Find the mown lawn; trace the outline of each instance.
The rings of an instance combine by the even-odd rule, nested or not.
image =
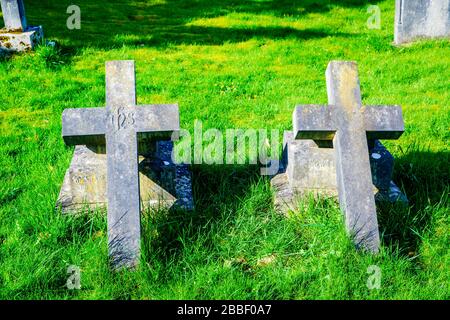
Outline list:
[[[0,299],[382,299],[450,299],[449,207],[450,175],[450,48],[448,40],[423,41],[404,47],[393,47],[394,1],[270,0],[198,0],[118,1],[77,0],[82,16],[81,30],[66,29],[67,8],[73,1],[26,0],[28,22],[43,25],[47,39],[58,41],[58,48],[43,46],[33,53],[0,59]],[[385,142],[396,159],[395,180],[411,200],[408,208],[392,207],[380,208],[379,219],[383,242],[381,253],[376,256],[356,252],[346,235],[338,205],[330,199],[302,201],[298,211],[286,218],[275,212],[271,203],[272,193],[268,179],[260,176],[256,165],[193,166],[196,212],[144,212],[143,217],[143,255],[140,268],[135,272],[110,273],[107,262],[106,220],[102,212],[72,217],[62,215],[53,208],[74,148],[65,146],[61,137],[61,113],[67,107],[103,107],[105,99],[104,62],[117,59],[136,60],[138,104],[179,103],[182,127],[192,131],[195,119],[201,120],[205,129],[250,128],[291,129],[291,115],[295,104],[325,104],[327,100],[324,73],[329,60],[354,60],[358,62],[364,104],[401,104],[407,129],[399,140]],[[81,267],[81,290],[67,290],[66,285],[68,265]],[[380,30],[367,29],[368,4],[377,4],[382,12]],[[380,289],[367,289],[368,269],[373,264],[382,271]]]

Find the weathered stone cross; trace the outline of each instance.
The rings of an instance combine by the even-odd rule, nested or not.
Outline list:
[[[62,116],[62,133],[65,143],[69,145],[90,145],[94,146],[106,144],[107,159],[108,237],[109,254],[113,268],[134,267],[138,263],[140,252],[140,203],[138,165],[138,141],[159,140],[168,139],[179,132],[179,111],[177,105],[164,105],[136,106],[134,61],[112,61],[106,63],[106,108],[89,108],[65,109]]]
[[[1,7],[5,24],[5,28],[8,30],[21,31],[25,31],[27,28],[27,24],[23,0],[1,0]]]
[[[296,107],[293,115],[294,133],[296,139],[313,139],[317,141],[332,140],[335,152],[338,190],[340,206],[345,215],[346,228],[354,238],[357,247],[374,252],[378,252],[380,243],[370,164],[368,150],[368,139],[398,139],[405,129],[400,106],[362,106],[357,66],[355,62],[346,62],[334,61],[329,64],[326,72],[329,106],[304,105]]]

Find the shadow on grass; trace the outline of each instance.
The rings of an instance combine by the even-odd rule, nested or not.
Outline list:
[[[146,257],[157,257],[159,261],[167,261],[176,259],[181,250],[183,245],[182,241],[194,242],[201,237],[203,244],[212,243],[215,227],[209,224],[218,225],[231,222],[241,204],[240,200],[246,197],[251,191],[250,186],[259,180],[259,167],[255,165],[229,166],[221,166],[193,165],[193,190],[195,202],[195,210],[191,212],[180,210],[170,210],[166,212],[148,212],[143,219],[143,252]]]
[[[159,47],[171,44],[204,44],[217,45],[229,42],[239,42],[255,37],[261,37],[271,39],[290,37],[305,39],[325,37],[329,35],[346,36],[350,35],[336,33],[326,28],[301,30],[285,27],[216,28],[212,27],[190,26],[189,23],[201,18],[214,18],[223,16],[233,13],[239,13],[253,15],[266,15],[284,18],[295,18],[310,13],[325,13],[335,7],[361,7],[377,3],[377,0],[346,0],[342,1],[330,0],[247,0],[240,1],[230,0],[187,0],[135,1],[131,2],[118,0],[112,0],[105,2],[90,0],[81,0],[76,3],[81,8],[81,30],[69,30],[66,25],[69,15],[66,11],[72,1],[63,1],[41,0],[27,3],[28,20],[33,24],[39,24],[44,26],[45,34],[48,39],[57,39],[66,47],[76,48],[87,47],[107,48],[120,47],[124,45],[143,45]]]
[[[432,226],[432,222],[433,212],[439,208],[448,206],[448,198],[443,196],[450,191],[450,152],[434,152],[410,150],[406,152],[400,158],[396,159],[396,166],[394,179],[405,192],[409,199],[409,207],[385,205],[381,208],[379,216],[380,231],[384,234],[384,241],[387,245],[398,246],[402,254],[413,256],[421,242],[421,238]]]
[[[258,166],[202,166],[193,166],[193,176],[194,198],[196,202],[196,210],[192,212],[175,210],[155,216],[145,218],[143,235],[144,239],[143,251],[147,257],[153,257],[160,261],[165,261],[167,266],[171,262],[179,260],[183,245],[198,242],[199,238],[207,250],[208,244],[213,245],[213,240],[216,230],[216,226],[233,223],[238,211],[243,204],[243,200],[250,195],[252,186],[260,179]],[[396,205],[379,205],[379,224],[384,244],[394,250],[398,249],[400,254],[406,256],[415,256],[425,233],[433,228],[432,218],[437,209],[448,206],[448,199],[442,196],[450,191],[450,152],[435,153],[410,151],[397,159],[394,179],[406,193],[410,202],[408,206]]]

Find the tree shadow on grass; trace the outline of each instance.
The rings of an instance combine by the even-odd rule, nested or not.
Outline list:
[[[164,46],[170,44],[177,44],[218,45],[222,45],[227,42],[235,43],[236,42],[243,42],[254,38],[263,39],[290,39],[292,38],[306,40],[331,36],[340,37],[350,37],[351,35],[344,33],[322,29],[310,29],[300,30],[288,27],[268,27],[246,28],[227,28],[209,27],[187,26],[169,28],[153,34],[140,36],[132,35],[122,35],[120,40],[114,42],[120,46],[124,45],[139,46]]]
[[[432,219],[437,207],[448,206],[448,200],[443,199],[443,195],[450,190],[450,152],[438,152],[418,151],[410,150],[396,160],[396,164],[394,180],[405,192],[409,200],[409,207],[387,205],[380,208],[379,220],[380,230],[384,235],[384,242],[389,245],[398,246],[401,253],[410,256],[415,254],[422,241],[422,237],[432,226]]]
[[[27,3],[28,20],[33,24],[39,24],[44,26],[45,33],[48,39],[58,39],[65,47],[78,48],[84,47],[107,48],[120,47],[124,45],[144,45],[156,47],[162,47],[172,44],[204,44],[217,45],[229,42],[243,41],[255,37],[274,39],[286,37],[294,37],[300,39],[320,38],[329,35],[349,36],[344,34],[337,34],[325,26],[320,29],[307,29],[301,30],[285,27],[261,27],[223,28],[196,26],[188,24],[200,18],[214,18],[224,16],[233,13],[238,13],[256,16],[261,15],[267,15],[280,18],[297,18],[309,13],[325,13],[335,7],[362,7],[379,1],[349,0],[340,1],[330,0],[245,0],[240,1],[232,0],[187,0],[135,1],[131,2],[118,0],[113,0],[101,2],[92,0],[84,0],[77,3],[81,10],[81,30],[69,30],[66,25],[69,15],[66,11],[71,2],[66,1],[41,0],[34,2]],[[250,22],[253,16],[249,16]]]

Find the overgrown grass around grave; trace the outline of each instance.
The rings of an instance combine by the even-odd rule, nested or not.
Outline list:
[[[30,0],[26,3],[29,22],[43,25],[47,39],[59,41],[57,49],[42,45],[35,53],[0,58],[0,298],[5,299],[289,299],[446,299],[450,297],[449,278],[450,106],[450,50],[448,40],[422,41],[406,47],[393,47],[393,1],[369,1],[381,8],[381,30],[366,28],[368,1],[296,0],[208,0],[110,1],[78,0],[82,15],[82,30],[66,29],[66,9],[73,1]],[[336,204],[328,199],[301,201],[299,210],[285,218],[274,212],[271,202],[272,192],[266,178],[261,178],[255,166],[218,166],[198,165],[193,168],[197,211],[193,212],[145,212],[142,217],[143,230],[141,267],[136,272],[110,273],[107,266],[106,220],[102,211],[70,218],[54,211],[54,205],[74,148],[64,146],[61,136],[61,113],[67,107],[95,107],[105,105],[104,61],[115,59],[135,59],[137,68],[138,103],[180,103],[182,127],[192,131],[195,118],[202,120],[204,128],[262,128],[283,130],[291,128],[291,113],[296,104],[327,103],[324,71],[330,59],[358,61],[364,104],[401,104],[407,130],[400,140],[385,142],[396,158],[395,179],[411,200],[408,208],[380,208],[379,218],[383,241],[381,253],[376,256],[356,252],[344,232],[342,217]],[[68,265],[81,267],[81,290],[67,290]],[[367,287],[372,264],[381,269],[381,288],[371,290]]]

